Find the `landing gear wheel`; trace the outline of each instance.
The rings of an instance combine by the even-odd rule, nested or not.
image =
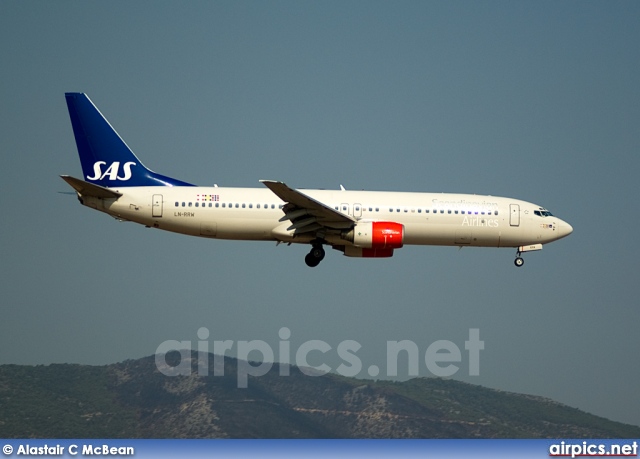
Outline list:
[[[317,261],[319,262],[323,260],[325,256],[325,252],[322,246],[314,246],[310,253],[310,255],[319,260]]]
[[[325,251],[322,246],[323,245],[318,244],[314,244],[311,250],[305,257],[305,263],[310,267],[316,267],[324,259],[325,255]]]
[[[517,257],[514,262],[515,266],[518,267],[522,267],[524,264],[524,259],[520,257]]]
[[[305,256],[305,263],[310,267],[317,267],[321,260],[313,256],[312,253],[310,253]]]

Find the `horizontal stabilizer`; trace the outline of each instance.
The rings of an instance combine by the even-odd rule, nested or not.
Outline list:
[[[61,178],[67,182],[74,189],[83,196],[89,196],[99,198],[119,198],[123,194],[107,188],[97,185],[66,175],[61,175]]]

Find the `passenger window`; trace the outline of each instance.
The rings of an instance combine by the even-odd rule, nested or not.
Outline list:
[[[245,208],[245,204],[243,202],[242,207],[243,208]]]
[[[494,215],[498,216],[496,215],[498,215],[498,211],[496,211],[498,210],[494,211]]]
[[[393,208],[390,208],[389,211],[390,212],[392,213],[393,212]]]
[[[188,207],[192,207],[192,202],[189,202],[188,205]]]
[[[451,210],[448,210],[447,213],[450,214],[451,214]]]
[[[179,202],[175,202],[175,207],[178,207],[179,206]]]
[[[239,208],[239,203],[235,203],[235,208]]]
[[[377,206],[375,209],[376,212],[379,212],[379,208]]]
[[[441,209],[440,212],[442,214],[444,214],[444,209]]]
[[[217,209],[219,207],[219,203],[216,203],[215,206]]]
[[[420,209],[418,209],[418,213],[421,213],[423,211]]]

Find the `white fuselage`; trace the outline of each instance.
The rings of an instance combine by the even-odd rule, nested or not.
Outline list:
[[[401,223],[404,227],[404,245],[419,245],[515,247],[552,242],[571,233],[571,226],[557,217],[540,215],[541,206],[520,200],[500,197],[461,194],[328,190],[298,190],[308,196],[359,221],[380,221]],[[122,219],[173,232],[196,236],[224,239],[308,243],[312,237],[301,235],[296,236],[289,220],[283,220],[283,201],[267,188],[186,187],[133,187],[111,188],[123,194],[117,199],[82,197],[83,204]],[[351,245],[337,234],[327,234],[325,238],[329,244],[344,246]]]
[[[83,180],[65,174],[61,176],[77,193],[83,204],[121,219],[177,233],[210,238],[241,240],[271,241],[310,244],[312,250],[304,257],[308,267],[316,267],[325,256],[324,246],[329,245],[350,257],[373,258],[387,258],[404,245],[480,246],[488,247],[517,247],[515,265],[523,266],[522,252],[540,250],[543,244],[557,240],[571,233],[572,227],[537,205],[515,199],[461,194],[359,191],[333,190],[301,190],[289,187],[282,181],[260,180],[264,188],[239,188],[199,187],[149,170],[139,160],[85,93],[66,93],[65,97],[83,172]]]

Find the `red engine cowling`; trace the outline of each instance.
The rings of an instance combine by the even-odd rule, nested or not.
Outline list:
[[[355,247],[366,249],[387,250],[391,250],[390,254],[382,256],[391,256],[393,249],[402,247],[404,240],[404,225],[394,222],[359,222],[353,229],[343,236],[343,238],[353,243]]]

